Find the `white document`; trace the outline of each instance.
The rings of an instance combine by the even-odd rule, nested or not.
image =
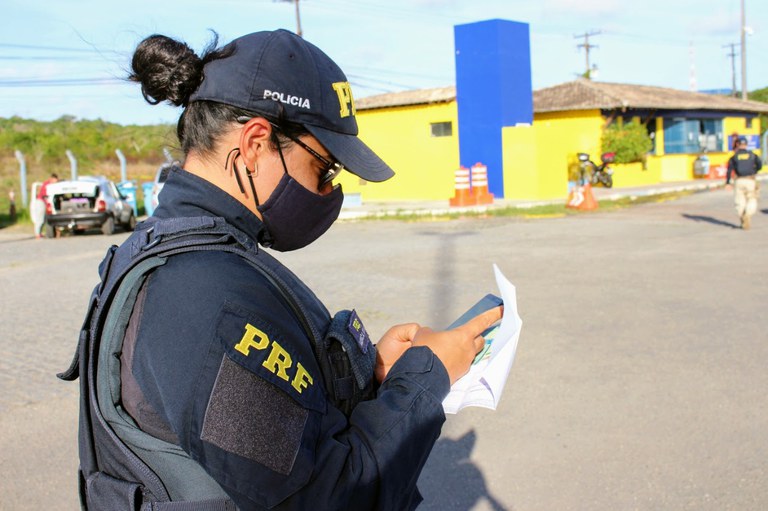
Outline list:
[[[486,344],[479,357],[475,359],[468,373],[453,384],[449,393],[443,402],[444,412],[454,414],[468,405],[496,409],[499,401],[515,356],[522,325],[522,321],[518,313],[516,299],[516,289],[504,276],[495,264],[493,266],[497,284],[504,306],[504,313],[498,329],[486,337]]]

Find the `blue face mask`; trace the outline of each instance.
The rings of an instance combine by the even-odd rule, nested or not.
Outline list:
[[[262,220],[266,229],[265,235],[258,241],[263,245],[278,251],[290,251],[305,247],[324,234],[338,217],[342,207],[343,197],[341,185],[336,185],[328,195],[320,195],[308,190],[286,172],[266,202],[256,207],[262,216]]]

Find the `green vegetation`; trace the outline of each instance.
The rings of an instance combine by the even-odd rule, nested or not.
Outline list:
[[[630,163],[643,161],[646,155],[652,148],[652,142],[644,125],[633,121],[624,124],[620,118],[618,121],[611,124],[604,129],[602,139],[602,152],[615,152],[615,163]]]
[[[15,151],[21,151],[25,158],[27,170],[27,194],[33,182],[45,180],[53,171],[66,180],[70,173],[70,163],[65,151],[70,150],[76,156],[79,175],[103,175],[117,182],[121,179],[120,162],[115,152],[118,148],[126,159],[128,179],[136,181],[140,188],[143,181],[151,181],[159,164],[166,159],[163,149],[168,148],[173,153],[178,144],[175,134],[175,129],[172,125],[125,126],[100,120],[78,120],[71,116],[64,116],[52,122],[44,122],[16,117],[0,119],[0,228],[19,223],[30,222],[28,212],[23,208],[20,178],[20,166],[15,156]],[[10,218],[10,191],[14,191],[17,216],[15,223]],[[137,198],[140,214],[143,208],[142,192],[137,189]]]
[[[765,88],[758,89],[748,93],[748,99],[761,102],[768,103],[768,87],[763,87]],[[760,131],[762,135],[768,129],[768,117],[764,114],[759,115],[761,127]]]
[[[758,89],[748,93],[748,99],[755,101],[758,101],[768,103],[768,87],[763,87],[765,88]]]
[[[148,162],[164,161],[163,147],[177,145],[172,125],[139,126],[135,125],[124,126],[100,120],[78,120],[70,116],[64,116],[52,122],[43,122],[13,117],[8,119],[0,118],[0,151],[5,155],[13,156],[16,150],[21,151],[27,159],[28,164],[42,164],[59,167],[69,165],[65,150],[70,150],[78,159],[78,168],[88,169],[95,167],[98,162],[105,160],[115,161],[115,150],[120,149],[128,162],[133,163],[141,161]]]

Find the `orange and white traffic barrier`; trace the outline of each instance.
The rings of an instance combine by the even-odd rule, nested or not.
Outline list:
[[[474,198],[475,204],[480,205],[489,204],[493,203],[494,195],[489,192],[487,170],[488,167],[479,162],[471,167],[471,193]]]
[[[710,166],[709,170],[708,179],[725,179],[727,172],[727,164],[721,164],[719,165],[714,165]]]
[[[590,184],[588,183],[582,186],[576,186],[570,191],[565,207],[585,211],[598,209],[598,203],[595,198]]]
[[[459,207],[474,205],[474,199],[470,187],[470,170],[462,166],[455,171],[455,193],[453,198],[449,199],[450,206]]]

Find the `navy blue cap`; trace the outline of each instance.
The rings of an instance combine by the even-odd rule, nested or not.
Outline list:
[[[383,181],[395,175],[393,170],[365,144],[359,139],[353,98],[348,80],[339,67],[320,49],[289,31],[278,30],[253,33],[237,38],[226,46],[234,46],[234,52],[228,57],[211,61],[204,68],[204,78],[197,91],[191,95],[190,101],[207,100],[234,106],[277,119],[282,109],[282,119],[302,125],[349,171],[368,181]]]
[[[748,142],[747,138],[744,136],[739,136],[738,139],[738,143],[741,144],[747,144]]]

